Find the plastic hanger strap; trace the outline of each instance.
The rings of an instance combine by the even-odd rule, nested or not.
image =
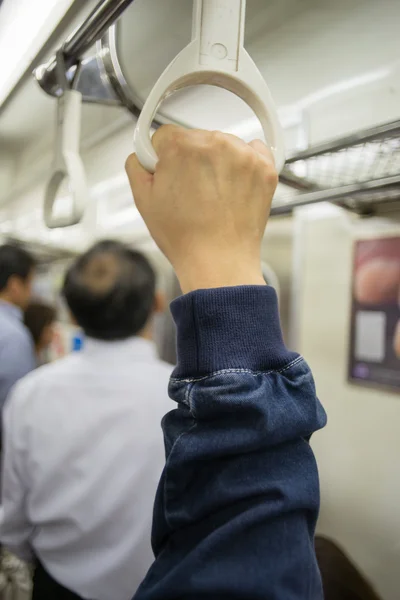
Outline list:
[[[52,173],[45,190],[44,216],[45,224],[50,228],[66,227],[79,223],[83,217],[84,209],[88,196],[85,172],[83,163],[79,153],[80,130],[81,126],[82,95],[78,91],[71,89],[65,73],[64,54],[60,50],[57,54],[57,73],[62,94],[58,99],[57,114],[57,123],[55,156]],[[54,215],[54,207],[60,186],[64,179],[68,179],[69,189],[72,196],[72,209],[70,215],[58,216]]]
[[[154,172],[158,159],[151,142],[150,133],[151,124],[161,102],[175,91],[192,85],[205,84],[212,85],[226,89],[243,99],[254,112],[260,121],[266,140],[274,154],[277,170],[281,170],[285,161],[283,135],[273,100],[266,82],[254,62],[243,47],[245,16],[245,0],[194,0],[192,40],[177,56],[164,71],[154,86],[147,99],[139,117],[134,138],[136,152],[140,162],[150,172]]]

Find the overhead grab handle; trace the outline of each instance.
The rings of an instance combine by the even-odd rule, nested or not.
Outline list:
[[[173,92],[186,87],[199,84],[208,84],[227,89],[245,101],[259,119],[266,139],[274,155],[278,173],[282,168],[285,161],[283,135],[269,88],[254,62],[243,46],[245,21],[245,10],[246,0],[194,0],[193,17],[192,40],[177,56],[164,71],[154,86],[147,99],[139,117],[134,136],[135,149],[140,162],[150,172],[154,172],[158,159],[152,144],[150,134],[151,123],[161,102]]]
[[[60,56],[57,56],[57,67],[59,71],[59,79],[63,92],[58,99],[57,114],[57,123],[55,157],[51,176],[46,187],[44,206],[44,218],[47,228],[56,228],[72,226],[80,222],[83,216],[88,194],[84,166],[79,153],[79,149],[81,122],[82,96],[78,91],[69,88],[65,73],[63,62]],[[54,213],[54,207],[61,182],[68,180],[69,193],[72,198],[72,208],[70,214],[57,216]]]

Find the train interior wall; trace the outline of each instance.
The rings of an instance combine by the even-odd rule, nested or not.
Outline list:
[[[349,342],[353,255],[353,241],[374,236],[400,236],[400,218],[359,220],[340,210],[330,206],[304,210],[297,214],[297,235],[295,250],[301,284],[293,300],[295,320],[297,324],[297,349],[305,356],[313,371],[319,395],[328,413],[328,424],[325,430],[315,435],[312,442],[319,466],[321,481],[321,513],[318,527],[319,531],[339,541],[371,578],[377,589],[385,600],[398,600],[398,566],[400,558],[400,483],[398,461],[400,454],[399,422],[400,418],[400,393],[354,385],[347,381],[347,363]]]

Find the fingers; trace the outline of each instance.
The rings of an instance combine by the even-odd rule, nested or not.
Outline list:
[[[265,143],[258,139],[257,139],[250,142],[249,145],[250,146],[256,151],[265,159],[270,163],[274,164],[275,166],[275,159],[272,151]]]
[[[208,132],[216,138],[224,138],[224,139],[229,141],[235,146],[239,149],[241,149],[248,146],[248,144],[238,137],[233,134],[229,133],[222,132],[217,130],[217,131]]]
[[[236,136],[228,133],[214,132],[209,132],[201,130],[188,130],[175,125],[165,125],[158,129],[153,136],[152,140],[153,146],[158,156],[161,158],[164,152],[180,139],[185,138],[197,137],[199,144],[205,141],[211,136],[217,135],[220,139],[223,137],[229,140],[235,146],[239,149],[247,145],[244,141]],[[274,156],[270,148],[260,140],[254,140],[247,144],[251,147],[269,164],[275,165],[275,161]]]
[[[181,127],[174,125],[165,125],[157,129],[152,138],[152,143],[158,157],[162,157],[162,156],[167,149],[176,142],[177,138],[180,138],[185,135],[188,131]]]
[[[159,128],[153,136],[152,141],[153,146],[160,160],[162,159],[167,150],[173,146],[186,141],[193,144],[194,140],[200,145],[209,142],[212,135],[215,140],[224,138],[239,150],[244,147],[249,146],[255,150],[268,166],[275,166],[274,156],[270,148],[260,140],[254,140],[247,144],[241,139],[229,133],[213,132],[209,132],[201,130],[188,130],[175,125],[166,125]],[[126,165],[126,169],[134,197],[141,195],[142,186],[149,185],[149,175],[140,164],[135,154],[128,158]]]
[[[131,154],[128,158],[125,164],[125,168],[136,205],[140,212],[140,206],[147,196],[150,187],[152,183],[153,177],[140,163],[136,155],[137,154]]]

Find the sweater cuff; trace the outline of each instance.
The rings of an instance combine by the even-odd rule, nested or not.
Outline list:
[[[239,286],[198,290],[180,297],[172,302],[171,311],[177,327],[177,364],[172,377],[185,378],[202,376],[226,369],[247,369],[255,371],[264,371],[282,369],[299,355],[287,350],[283,341],[280,324],[277,297],[274,289],[269,286]]]

